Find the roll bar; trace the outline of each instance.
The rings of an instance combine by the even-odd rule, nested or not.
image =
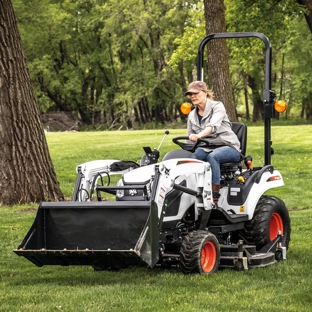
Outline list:
[[[198,50],[197,61],[197,80],[203,81],[204,77],[204,70],[203,66],[204,54],[204,48],[210,40],[216,39],[239,38],[246,38],[255,37],[260,39],[264,42],[265,46],[265,79],[263,95],[264,111],[264,151],[265,165],[271,165],[271,156],[273,153],[271,137],[271,118],[275,118],[274,103],[275,93],[271,89],[271,73],[272,53],[271,44],[268,38],[264,34],[256,32],[238,32],[236,33],[216,33],[207,35],[200,43]]]

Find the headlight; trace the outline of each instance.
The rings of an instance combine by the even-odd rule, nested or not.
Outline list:
[[[116,197],[120,198],[124,197],[124,190],[117,190],[116,193]],[[117,186],[123,186],[123,183],[121,178],[117,183]]]

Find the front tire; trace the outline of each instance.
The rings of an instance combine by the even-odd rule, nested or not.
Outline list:
[[[288,249],[290,238],[291,228],[289,214],[288,210],[285,205],[283,201],[276,197],[272,196],[268,196],[264,195],[260,199],[256,207],[253,218],[248,222],[246,223],[244,236],[247,238],[247,242],[250,243],[255,244],[257,250],[261,249],[264,246],[277,237],[278,231],[281,231],[282,235],[282,245]]]
[[[219,243],[215,236],[211,233],[206,231],[194,231],[185,236],[182,243],[180,251],[179,265],[182,272],[186,274],[193,273],[205,274],[209,274],[213,273],[218,270],[220,261],[220,250]]]

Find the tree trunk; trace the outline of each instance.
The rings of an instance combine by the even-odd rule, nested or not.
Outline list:
[[[226,40],[220,39],[211,40],[208,45],[208,70],[209,84],[215,95],[215,99],[223,102],[227,111],[227,113],[231,121],[237,121],[231,83],[228,60],[228,51],[226,43]],[[206,34],[217,33],[226,32],[225,15],[225,6],[223,0],[205,0],[204,4],[206,27]]]
[[[308,96],[302,99],[301,113],[300,115],[302,119],[303,119],[309,120],[311,118],[312,110],[312,92],[310,92]]]
[[[246,115],[246,120],[249,121],[250,119],[249,104],[248,98],[248,94],[247,85],[245,85],[244,88],[245,105]]]
[[[256,84],[256,79],[250,75],[248,75],[248,84],[252,91],[253,112],[253,116],[252,121],[254,122],[262,120],[264,116],[263,117],[264,111],[263,104],[257,83]]]
[[[0,5],[0,127],[0,142],[1,146],[0,167],[0,204],[11,205],[19,203],[36,202],[49,199],[56,201],[64,199],[59,186],[49,153],[47,144],[40,118],[39,110],[33,89],[21,41],[11,0],[1,0]]]
[[[83,75],[83,72],[82,74],[82,81],[80,97],[77,99],[77,103],[78,111],[80,115],[81,119],[84,123],[91,124],[91,117],[89,109],[90,105],[88,96],[89,80],[87,76]]]
[[[142,121],[139,114],[138,108],[135,106],[134,107],[134,111],[135,121],[141,124],[142,122]]]
[[[146,121],[147,122],[153,121],[152,120],[152,119],[149,109],[148,102],[148,98],[145,96],[143,97],[141,102],[142,102],[143,109]]]
[[[141,99],[140,100],[138,103],[138,107],[141,118],[141,120],[144,124],[145,123],[147,122],[146,115],[144,113],[144,101],[145,100]]]
[[[312,32],[312,4],[311,0],[297,0],[297,3],[301,4],[299,5],[304,5],[306,7],[308,11],[305,15],[306,20],[311,32]]]

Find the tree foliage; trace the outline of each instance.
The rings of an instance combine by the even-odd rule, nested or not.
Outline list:
[[[176,113],[176,106],[181,98],[179,83],[168,65],[169,59],[175,48],[172,42],[184,32],[183,20],[187,19],[188,10],[184,1],[124,1],[107,1],[101,5],[92,0],[78,1],[45,1],[39,3],[37,11],[23,14],[18,14],[27,54],[41,110],[50,110],[77,111],[85,123],[93,123],[98,114],[104,114],[104,122],[111,123],[117,120],[126,121],[130,127],[134,119],[145,122],[154,119],[158,122],[173,118]],[[30,6],[28,1],[15,1],[17,12],[25,11],[26,3],[30,8],[38,5],[36,0]],[[33,38],[34,33],[40,37],[38,41]],[[45,27],[48,20],[52,25]]]
[[[277,93],[279,98],[284,98],[292,105],[295,101],[298,105],[300,99],[294,100],[293,86],[289,83],[289,80],[296,81],[297,79],[291,69],[295,61],[294,57],[300,59],[302,58],[301,51],[298,46],[307,44],[299,38],[304,34],[311,38],[311,33],[307,32],[308,28],[306,23],[303,23],[307,9],[294,0],[285,0],[253,1],[249,0],[243,1],[237,1],[225,0],[227,7],[227,19],[228,31],[250,31],[250,29],[263,33],[270,39],[273,51],[273,71],[272,76],[273,88]],[[232,82],[235,87],[234,91],[236,99],[242,99],[241,93],[243,91],[248,94],[248,98],[253,105],[253,121],[261,120],[262,116],[261,112],[263,111],[261,97],[261,91],[263,87],[263,71],[262,62],[263,56],[261,52],[262,44],[260,41],[253,40],[245,42],[235,42],[230,47],[232,59],[231,64],[234,73]],[[291,48],[298,49],[295,56],[290,51]],[[244,109],[248,112],[247,102]],[[307,60],[306,55],[303,59]],[[292,36],[295,41],[291,40]]]
[[[133,128],[136,122],[144,123],[151,121],[158,123],[176,120],[180,116],[179,105],[185,99],[183,95],[188,83],[196,78],[196,57],[198,44],[206,34],[206,29],[204,12],[209,13],[210,3],[204,9],[204,1],[187,2],[179,0],[150,1],[119,0],[98,1],[90,0],[77,1],[67,0],[13,0],[14,5],[35,90],[41,113],[55,110],[76,112],[85,124],[105,123],[108,129],[114,127]],[[304,50],[308,56],[309,39],[301,40],[303,36],[311,36],[307,23],[311,14],[308,1],[282,0],[224,0],[225,8],[226,30],[231,32],[254,31],[263,32],[272,41],[274,62],[273,66],[274,86],[280,96],[286,96],[293,109],[308,102],[310,90],[301,90],[300,95],[297,87],[304,75],[308,76],[308,69],[302,63]],[[262,53],[263,46],[256,40],[228,40],[233,93],[237,111],[244,111],[249,118],[249,109],[254,121],[261,119],[263,82]],[[222,97],[222,92],[217,96]]]

